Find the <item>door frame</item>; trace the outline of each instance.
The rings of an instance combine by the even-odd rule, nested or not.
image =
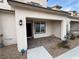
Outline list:
[[[31,22],[27,22],[26,25],[26,29],[27,29],[27,23],[30,23],[31,24],[31,28],[32,36],[26,38],[33,38],[33,23]],[[27,30],[26,30],[26,31],[27,31]]]

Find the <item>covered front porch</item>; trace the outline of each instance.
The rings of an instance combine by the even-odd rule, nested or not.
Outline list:
[[[25,4],[26,3],[21,3],[14,1],[9,1],[9,2],[13,7],[14,5],[15,11],[15,15],[16,27],[17,41],[18,49],[21,53],[21,50],[25,50],[26,51],[28,47],[28,41],[27,41],[29,37],[36,38],[40,38],[49,36],[54,35],[59,38],[61,38],[61,40],[67,40],[65,39],[66,33],[66,22],[65,18],[67,18],[65,16],[69,14],[67,12],[63,12],[62,10],[62,12],[60,11],[50,10],[46,8],[33,6]],[[27,20],[32,19],[32,26],[31,28],[31,24],[26,24],[30,22]],[[30,35],[32,36],[29,36]]]
[[[26,18],[26,30],[27,38],[40,38],[45,37],[52,36],[52,35],[57,37],[60,38],[61,38],[61,25],[62,21],[60,20],[56,20],[52,19],[54,20],[47,19],[33,18]]]
[[[64,38],[66,35],[66,21],[65,20],[56,18],[57,19],[53,18],[50,19],[50,17],[46,18],[41,17],[37,16],[35,16],[41,14],[38,12],[36,13],[38,14],[34,15],[34,14],[29,16],[30,17],[26,17],[29,15],[24,14],[26,15],[22,16],[22,18],[20,19],[21,18],[17,18],[20,17],[21,15],[18,14],[18,16],[19,17],[16,17],[16,22],[17,24],[16,24],[17,28],[17,34],[18,38],[17,41],[20,52],[23,48],[25,49],[29,48],[28,40],[31,38],[34,38],[33,40],[31,39],[30,41],[33,41],[35,43],[34,41],[37,40],[36,43],[37,43],[39,42],[42,41],[44,42],[41,43],[46,43],[43,40],[43,39],[39,41],[40,40],[36,39],[37,38],[42,38],[52,36],[58,37],[56,38],[63,40],[67,40]],[[18,21],[21,20],[22,20],[23,24],[24,25],[20,26],[17,25],[19,23],[17,21]],[[45,16],[45,13],[44,15],[42,14],[40,15]],[[34,47],[38,47],[36,46],[37,44],[34,46],[33,49]],[[39,44],[38,45],[39,46],[41,45]],[[57,16],[59,15],[54,15]],[[31,43],[30,45],[32,45]],[[53,41],[52,42],[53,44]]]
[[[27,43],[28,49],[29,49],[37,47],[42,46],[55,45],[56,42],[61,40],[61,27],[62,21],[60,20],[54,20],[46,19],[32,18],[26,18],[26,31],[27,37],[27,41],[28,45]]]

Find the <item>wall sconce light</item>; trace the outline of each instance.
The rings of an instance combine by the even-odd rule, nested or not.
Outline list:
[[[19,20],[19,25],[22,26],[23,25],[23,21],[21,20]]]

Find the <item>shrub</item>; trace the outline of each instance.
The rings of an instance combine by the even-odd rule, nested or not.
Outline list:
[[[73,35],[71,35],[70,38],[70,40],[75,40],[75,36]]]
[[[76,37],[79,38],[79,35]]]
[[[70,47],[68,45],[68,41],[63,41],[59,43],[58,42],[58,47],[62,48],[66,48],[69,49]]]
[[[22,55],[26,52],[23,48],[21,51]]]
[[[62,48],[65,48],[69,49],[71,48],[67,45],[66,45]]]

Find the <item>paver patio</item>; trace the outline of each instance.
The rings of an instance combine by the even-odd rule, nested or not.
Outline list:
[[[60,39],[53,36],[49,36],[51,37],[40,38],[36,39],[28,39],[28,46],[29,48],[27,49],[36,48],[34,47],[44,46],[47,50],[49,53],[50,54],[52,55],[50,56],[56,57],[64,53],[73,48],[74,48],[79,45],[79,38],[77,38],[74,40],[69,40],[68,43],[69,47],[70,45],[70,49],[62,48],[57,47],[57,44],[61,42],[61,40]]]
[[[50,55],[51,53],[51,56],[56,57],[64,53],[65,51],[66,53],[69,49],[70,51],[70,49],[60,48],[57,47],[57,45],[60,41],[61,43],[61,40],[55,37],[47,37],[45,38],[33,39],[29,39],[28,42],[29,45],[29,49],[41,46],[44,46],[46,48]],[[23,58],[22,54],[18,52],[17,47],[16,45],[10,45],[12,46],[7,46],[3,48],[0,48],[0,59],[23,59]],[[69,39],[68,44],[72,50],[73,47],[74,48],[78,46],[79,46],[79,38],[74,39],[76,40],[70,40]],[[26,57],[26,54],[25,55]]]

